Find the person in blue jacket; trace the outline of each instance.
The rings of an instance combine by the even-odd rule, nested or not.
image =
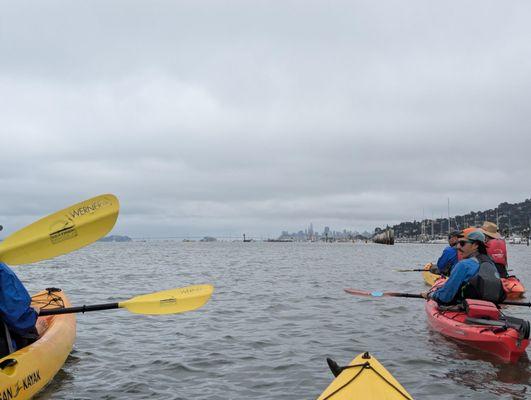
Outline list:
[[[462,260],[457,263],[452,269],[449,277],[443,285],[432,291],[422,293],[422,296],[427,299],[432,299],[441,305],[448,305],[455,304],[461,301],[465,298],[471,298],[490,301],[496,303],[500,303],[505,299],[505,295],[500,277],[492,260],[488,257],[485,244],[485,235],[479,230],[474,230],[464,234],[464,236],[459,238],[457,250],[462,254]]]
[[[444,249],[442,254],[439,258],[436,265],[432,265],[430,269],[432,273],[449,276],[453,267],[458,262],[457,245],[460,231],[454,231],[449,234],[448,239],[449,246]]]
[[[38,308],[31,307],[31,298],[22,283],[11,269],[5,264],[0,261],[0,357],[4,356],[16,350],[29,344],[38,338],[38,334],[35,326],[39,311]]]

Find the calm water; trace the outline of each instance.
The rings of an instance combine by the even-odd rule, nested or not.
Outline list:
[[[531,369],[527,358],[516,365],[501,364],[487,355],[461,346],[428,329],[422,300],[385,298],[379,299],[357,298],[344,293],[343,287],[377,290],[397,290],[417,293],[426,289],[419,273],[396,273],[395,268],[417,268],[437,257],[444,245],[412,245],[257,243],[184,243],[173,241],[156,242],[98,243],[72,254],[32,266],[17,267],[16,271],[31,292],[50,286],[63,287],[74,305],[124,300],[136,295],[190,284],[211,283],[217,288],[210,302],[200,310],[171,316],[140,316],[121,309],[78,315],[78,335],[74,350],[63,368],[49,387],[39,395],[38,399],[315,399],[333,379],[325,360],[328,355],[344,365],[360,352],[371,351],[417,399],[485,399],[494,398],[517,399],[531,398]],[[516,274],[531,288],[531,247],[509,246],[509,257]],[[531,310],[521,307],[511,307],[511,315],[530,318]]]

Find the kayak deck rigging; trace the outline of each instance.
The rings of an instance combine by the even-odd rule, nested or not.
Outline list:
[[[412,398],[394,377],[373,357],[367,352],[359,355],[347,366],[341,367],[335,362],[328,358],[327,361],[332,372],[336,378],[321,395],[317,400],[344,400],[357,398],[364,399],[406,399],[411,400]]]

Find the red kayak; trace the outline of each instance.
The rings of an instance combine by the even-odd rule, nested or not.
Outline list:
[[[496,355],[505,362],[515,363],[525,351],[529,343],[529,322],[521,319],[502,315],[498,308],[492,303],[484,301],[467,299],[464,308],[448,307],[439,307],[435,301],[429,300],[426,304],[425,308],[430,326],[435,330],[446,336],[468,345]]]

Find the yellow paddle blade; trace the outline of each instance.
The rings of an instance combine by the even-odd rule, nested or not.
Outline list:
[[[131,313],[146,314],[171,314],[180,313],[193,310],[203,306],[213,294],[214,286],[208,285],[196,285],[162,291],[150,294],[137,296],[126,301],[118,303],[119,308],[127,308]]]
[[[104,194],[73,205],[41,219],[11,235],[0,243],[0,261],[13,265],[31,263],[55,257],[83,247],[97,240],[109,232],[115,224],[119,210],[119,201],[113,194]]]

